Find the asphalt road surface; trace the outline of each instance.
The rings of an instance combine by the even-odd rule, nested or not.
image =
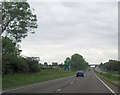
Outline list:
[[[113,93],[113,91],[110,91],[112,90],[108,88],[110,87],[106,87],[104,83],[100,81],[100,80],[96,75],[93,70],[92,68],[91,70],[86,72],[85,75],[85,77],[75,77],[75,75],[73,76],[71,76],[63,78],[52,80],[44,82],[42,82],[40,83],[27,86],[25,86],[17,88],[12,89],[5,91],[2,92],[5,93]]]

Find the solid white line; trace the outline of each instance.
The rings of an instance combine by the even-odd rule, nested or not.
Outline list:
[[[115,93],[115,92],[103,82],[99,77],[95,74],[98,79],[110,90],[114,95]]]

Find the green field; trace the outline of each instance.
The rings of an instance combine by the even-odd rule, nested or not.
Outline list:
[[[120,77],[118,77],[118,72],[112,71],[107,71],[107,73],[105,74],[97,72],[95,72],[109,82],[120,89],[120,83],[119,85]]]
[[[41,70],[41,71],[37,73],[27,74],[17,74],[9,75],[11,74],[7,75],[4,75],[2,79],[2,86],[4,90],[4,88],[8,88],[12,87],[25,85],[39,82],[50,80],[64,77],[68,76],[75,75],[75,72],[69,71],[64,71],[63,68],[55,68],[57,69],[49,70]]]

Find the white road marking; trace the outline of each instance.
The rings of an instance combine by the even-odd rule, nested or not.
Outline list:
[[[99,77],[95,74],[98,79],[110,90],[114,95],[116,95],[114,91],[103,82]]]
[[[62,90],[60,89],[56,90],[59,92]]]
[[[34,86],[39,84],[34,84],[32,85],[25,86],[23,87],[19,87],[14,89],[6,90],[2,91],[2,93],[15,90],[28,87]]]
[[[73,84],[73,82],[70,83]]]

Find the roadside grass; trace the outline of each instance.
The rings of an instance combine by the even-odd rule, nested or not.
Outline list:
[[[120,77],[118,77],[118,72],[112,71],[107,71],[106,74],[105,74],[98,72],[95,71],[95,72],[109,82],[115,86],[120,90],[120,86],[119,81],[120,83]]]
[[[75,75],[75,72],[71,71],[64,71],[63,68],[55,68],[57,69],[49,70],[41,70],[41,71],[37,73],[27,74],[16,74],[10,75],[10,74],[8,75],[4,75],[2,78],[2,87],[3,89],[13,87],[25,85],[35,83],[44,81],[51,80],[55,79],[69,76],[74,75]]]

